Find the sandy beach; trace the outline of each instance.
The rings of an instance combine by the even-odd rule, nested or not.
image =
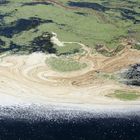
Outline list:
[[[104,96],[108,93],[117,89],[128,88],[124,85],[117,84],[109,81],[109,80],[104,81],[99,79],[92,81],[92,84],[89,84],[87,70],[83,71],[83,72],[78,74],[78,72],[73,72],[66,74],[56,72],[50,69],[45,62],[46,59],[51,56],[40,53],[34,53],[30,55],[10,55],[1,57],[0,64],[0,105],[33,104],[40,104],[44,105],[53,104],[72,106],[83,106],[87,107],[90,106],[90,108],[100,105],[104,108],[104,106],[109,106],[106,108],[113,108],[113,106],[116,108],[120,106],[122,107],[134,105],[135,106],[139,106],[140,102],[139,100],[133,101],[123,101],[113,98],[111,98]],[[86,82],[86,84],[81,86],[77,85],[73,85],[73,80],[77,80],[76,79],[80,82]],[[128,87],[132,89],[134,87]],[[139,88],[136,89],[139,90]]]

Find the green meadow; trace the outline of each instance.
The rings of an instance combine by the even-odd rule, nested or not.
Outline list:
[[[46,60],[46,63],[54,70],[61,72],[67,72],[79,70],[85,68],[86,68],[87,65],[85,63],[81,63],[73,60],[72,59],[60,58],[50,58]]]
[[[110,97],[114,97],[120,100],[129,101],[131,101],[136,100],[140,98],[140,93],[135,91],[128,91],[120,90],[116,90],[115,92],[108,96]]]
[[[0,7],[1,26],[0,27],[0,39],[6,43],[1,45],[0,46],[2,48],[8,48],[11,42],[14,44],[21,46],[27,46],[27,47],[32,45],[31,43],[35,37],[40,36],[44,32],[50,32],[48,33],[54,32],[58,34],[58,38],[62,41],[72,41],[81,42],[93,48],[98,44],[104,44],[108,47],[113,48],[118,47],[119,41],[122,37],[130,37],[140,41],[140,10],[139,8],[140,0],[135,0],[131,2],[127,0],[121,1],[123,0],[95,0],[94,2],[91,0],[82,0],[82,2],[91,4],[94,6],[91,8],[87,7],[83,7],[70,5],[67,0],[59,0],[64,6],[74,8],[72,9],[67,9],[63,7],[59,6],[55,4],[41,4],[31,5],[27,4],[33,2],[28,0],[21,1],[23,0],[10,0],[10,2],[6,4],[1,4]],[[35,18],[43,21],[36,26],[30,27],[31,28],[26,27],[21,30],[22,23],[17,26],[21,19],[25,19],[31,22],[31,18]],[[72,0],[69,2],[76,3],[81,2],[81,0],[76,1]],[[4,34],[8,34],[10,31],[12,35],[10,37]],[[102,7],[107,9],[104,11],[102,11]],[[69,46],[68,50],[74,46]],[[46,20],[51,21],[47,23]],[[13,26],[15,28],[9,28]],[[62,50],[59,50],[60,54]],[[14,29],[13,33],[11,30]],[[64,53],[66,52],[64,49]]]

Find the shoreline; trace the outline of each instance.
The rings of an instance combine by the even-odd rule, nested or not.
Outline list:
[[[101,118],[99,119],[108,118],[114,118],[119,119],[123,118],[130,119],[131,117],[133,118],[140,117],[140,107],[138,106],[122,106],[116,107],[115,105],[110,107],[111,106],[105,106],[97,105],[91,108],[90,107],[76,106],[69,106],[49,105],[48,106],[44,105],[28,104],[25,105],[21,104],[23,105],[7,106],[0,106],[0,120],[4,119],[18,120],[31,121],[52,120],[56,121],[63,120],[71,121],[72,120],[76,120],[74,121],[81,119],[79,120],[85,119],[89,120],[93,118]]]

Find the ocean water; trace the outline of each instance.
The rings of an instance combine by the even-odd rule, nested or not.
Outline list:
[[[58,122],[48,121],[32,122],[21,120],[15,120],[5,119],[7,118],[0,120],[0,139],[3,140],[140,140],[140,118],[123,119],[109,118],[100,119],[100,118],[97,119],[93,118],[87,121],[88,120],[78,121],[71,121],[67,122],[63,121]]]
[[[89,111],[87,110],[85,111],[62,108],[61,109],[50,107],[46,108],[39,106],[38,107],[34,106],[28,106],[23,108],[14,106],[12,107],[1,107],[0,114],[0,140],[140,140],[140,119],[139,112],[120,113],[116,112],[116,113],[107,112],[101,113],[95,110]]]

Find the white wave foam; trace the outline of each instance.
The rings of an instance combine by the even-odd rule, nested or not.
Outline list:
[[[117,118],[128,118],[128,120],[131,116],[133,117],[138,116],[139,118],[140,114],[140,107],[136,106],[135,107],[133,106],[119,106],[115,107],[115,105],[113,106],[105,106],[97,105],[90,107],[91,106],[71,105],[72,106],[69,105],[59,104],[54,105],[50,104],[46,105],[32,104],[19,104],[21,105],[5,106],[0,106],[0,117],[1,119],[4,118],[14,119],[23,120],[35,121],[48,120],[58,121],[63,120],[67,121],[78,120],[82,120],[84,119],[89,120],[93,118],[112,118],[110,117]]]

